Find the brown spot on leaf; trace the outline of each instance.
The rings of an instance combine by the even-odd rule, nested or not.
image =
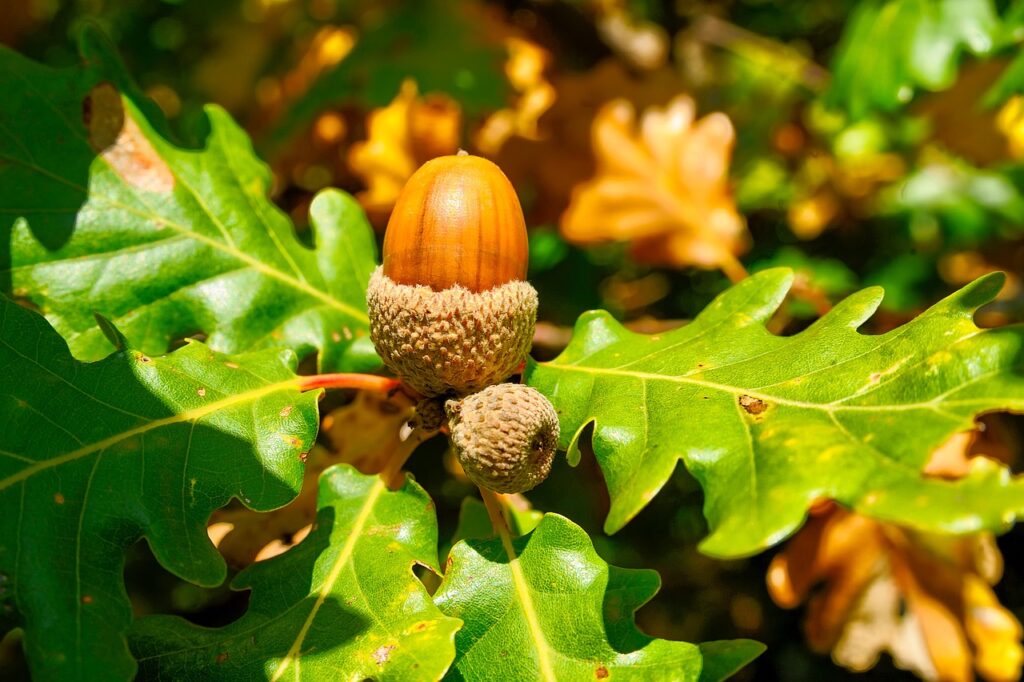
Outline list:
[[[374,660],[377,664],[382,666],[389,660],[391,651],[397,648],[393,645],[383,645],[374,651],[372,655]]]
[[[204,388],[200,388],[196,390],[199,397],[205,397],[206,393],[206,389]]]
[[[755,415],[761,414],[768,409],[768,404],[761,400],[748,395],[741,395],[738,400],[740,405],[748,414]]]
[[[610,674],[607,668],[603,666],[599,666],[595,672],[595,679],[607,679],[610,675]]]
[[[309,453],[307,452],[300,452],[299,457],[300,461],[304,463],[308,461]]]
[[[89,604],[93,603],[94,599],[91,595],[86,594],[81,597],[81,600],[83,604]]]
[[[143,191],[163,193],[169,193],[174,187],[174,177],[166,163],[158,154],[135,121],[126,115],[121,94],[112,84],[104,82],[95,86],[83,101],[82,110],[83,121],[88,131],[89,144],[94,151],[102,156],[116,174],[129,185]]]
[[[288,417],[292,411],[294,406],[293,405],[289,405],[282,408],[278,414],[282,417]]]
[[[218,664],[222,664],[228,660],[229,656],[228,652],[221,652],[216,655],[215,662]]]
[[[97,153],[101,153],[115,144],[118,136],[124,125],[125,120],[123,103],[119,91],[109,82],[96,84],[82,102],[82,118],[88,132],[88,140],[91,148]]]
[[[231,362],[225,362],[225,366],[228,368],[233,369],[237,369],[240,367],[237,363]]]
[[[54,494],[54,500],[56,504],[61,505],[65,503],[65,498],[60,492]]]

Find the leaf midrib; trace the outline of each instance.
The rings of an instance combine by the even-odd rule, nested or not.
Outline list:
[[[942,413],[940,405],[951,406],[986,404],[993,402],[992,398],[980,398],[956,400],[943,400],[944,397],[984,378],[1005,371],[1003,367],[979,374],[930,400],[911,403],[900,403],[869,405],[852,405],[841,403],[847,397],[827,403],[817,403],[789,399],[751,389],[697,379],[690,376],[674,376],[652,373],[588,367],[567,364],[541,363],[541,366],[557,371],[572,371],[597,375],[626,377],[647,381],[660,381],[674,383],[689,384],[710,390],[728,393],[737,396],[744,395],[763,400],[767,403],[779,404],[797,408],[823,411],[829,413],[844,411],[863,411],[870,412],[883,411],[927,409]]]
[[[149,422],[50,459],[39,461],[0,481],[0,492],[40,472],[54,468],[104,450],[124,440],[167,426],[181,423],[196,422],[206,416],[231,407],[253,401],[280,391],[289,390],[299,390],[301,380],[294,378],[287,380],[269,384],[213,402],[203,406]]]
[[[316,600],[294,641],[271,677],[270,682],[276,682],[294,662],[296,679],[298,679],[302,645],[320,609],[332,591],[343,570],[348,564],[378,501],[385,488],[383,480],[378,477],[366,498],[350,530],[349,534],[328,575],[321,586]]]

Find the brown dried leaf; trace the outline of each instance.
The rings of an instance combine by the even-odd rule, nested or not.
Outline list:
[[[395,99],[387,106],[370,113],[368,119],[368,140],[353,144],[348,155],[349,167],[366,183],[367,189],[356,196],[367,211],[379,214],[389,212],[407,180],[418,167],[427,161],[438,156],[453,154],[458,151],[462,124],[461,110],[456,102],[445,95],[437,94],[419,96],[416,82],[410,79],[405,81]]]
[[[232,567],[240,568],[282,553],[306,536],[315,517],[319,474],[333,464],[348,463],[367,474],[380,473],[399,444],[399,433],[412,414],[411,402],[401,394],[389,397],[370,392],[359,392],[351,403],[331,412],[322,421],[322,432],[332,444],[330,448],[315,446],[309,453],[302,488],[297,498],[284,507],[269,513],[259,513],[243,508],[221,509],[212,515],[207,533]]]
[[[518,95],[514,106],[500,110],[489,116],[475,136],[474,142],[481,152],[490,155],[496,154],[510,137],[517,136],[532,140],[539,140],[538,123],[541,116],[550,109],[556,98],[555,89],[546,79],[544,74],[550,64],[551,58],[548,52],[531,41],[511,36],[505,40],[510,56],[504,68],[511,87]]]
[[[992,682],[1019,679],[1024,659],[1021,624],[1000,604],[991,588],[1000,578],[1003,560],[990,533],[963,537],[927,535],[884,524],[827,504],[820,507],[800,532],[773,559],[767,577],[769,591],[776,603],[788,609],[808,600],[805,628],[809,645],[819,652],[831,651],[834,661],[853,670],[869,670],[884,651],[890,654],[897,666],[914,672],[925,680],[972,681],[975,673]],[[976,434],[958,434],[935,453],[926,471],[932,475],[955,477],[965,474]],[[811,597],[811,589],[821,585]]]
[[[597,161],[597,176],[577,187],[560,225],[567,240],[583,245],[612,240],[632,242],[634,255],[642,261],[679,267],[691,265],[707,268],[723,268],[739,276],[736,256],[747,248],[748,236],[743,219],[738,213],[729,190],[728,171],[735,133],[727,116],[716,112],[695,121],[695,103],[687,96],[678,96],[664,108],[648,108],[637,125],[634,108],[626,100],[614,100],[601,109],[592,127],[592,141]]]

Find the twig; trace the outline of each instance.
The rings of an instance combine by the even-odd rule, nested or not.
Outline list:
[[[366,374],[350,373],[335,373],[333,374],[322,374],[305,377],[301,377],[299,383],[299,390],[304,391],[322,388],[343,388],[364,390],[382,393],[390,393],[403,387],[401,381],[397,379]]]

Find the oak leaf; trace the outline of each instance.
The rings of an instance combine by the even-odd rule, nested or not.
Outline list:
[[[1021,624],[998,601],[991,587],[1001,575],[1001,557],[990,534],[985,533],[959,538],[917,533],[833,507],[813,518],[772,562],[768,573],[769,590],[776,603],[790,608],[807,599],[812,586],[824,584],[809,600],[805,626],[810,647],[823,653],[830,651],[835,662],[857,671],[872,668],[882,652],[889,652],[897,666],[914,671],[924,679],[972,681],[972,668],[989,682],[1019,679],[1023,657]]]
[[[368,118],[368,140],[352,145],[348,158],[351,169],[364,180],[368,188],[356,196],[367,211],[380,214],[390,211],[407,180],[418,167],[432,158],[455,153],[459,148],[462,120],[460,106],[446,95],[430,94],[420,97],[415,80],[407,79],[394,99],[388,106],[372,111]]]
[[[633,106],[625,100],[614,100],[600,110],[592,126],[592,142],[597,162],[596,176],[577,187],[560,224],[566,240],[582,245],[614,240],[631,242],[634,255],[641,261],[678,267],[720,268],[738,277],[742,271],[735,257],[747,248],[748,234],[730,193],[728,175],[730,157],[736,136],[731,123],[724,114],[714,113],[696,121],[696,106],[691,98],[679,95],[664,108],[650,108],[637,123]]]
[[[312,448],[307,458],[301,492],[291,503],[268,513],[257,513],[239,506],[214,511],[208,530],[211,539],[231,566],[241,567],[279,555],[302,540],[309,531],[316,514],[318,482],[321,472],[334,464],[351,464],[363,474],[372,474],[381,472],[400,442],[400,430],[412,414],[409,401],[401,394],[391,397],[367,391],[360,391],[352,402],[329,413],[322,419],[321,434],[325,436],[330,447],[318,446]]]
[[[531,41],[515,37],[508,37],[505,42],[510,55],[505,67],[505,72],[512,89],[518,94],[514,106],[501,109],[488,117],[474,139],[476,146],[484,153],[490,155],[497,153],[508,139],[514,135],[533,140],[539,139],[538,122],[541,116],[550,109],[557,96],[555,89],[544,76],[551,60],[550,53]]]

